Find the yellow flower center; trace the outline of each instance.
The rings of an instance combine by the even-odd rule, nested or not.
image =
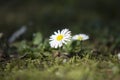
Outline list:
[[[78,36],[78,40],[83,40],[83,37],[82,36]]]
[[[59,41],[63,39],[63,35],[58,35],[56,39]]]

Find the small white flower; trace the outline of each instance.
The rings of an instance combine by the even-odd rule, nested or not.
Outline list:
[[[83,41],[89,39],[89,36],[85,34],[78,34],[76,35],[75,35],[71,38],[74,40],[78,40]]]
[[[59,29],[57,32],[54,32],[54,35],[50,36],[50,39],[49,40],[51,41],[49,42],[51,47],[55,48],[62,47],[64,45],[62,44],[67,44],[67,42],[71,40],[71,31],[68,30],[68,29],[64,29],[60,31]]]
[[[118,53],[118,58],[120,61],[120,53]]]

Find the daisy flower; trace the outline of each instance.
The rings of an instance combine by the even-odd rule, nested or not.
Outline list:
[[[74,35],[72,38],[72,40],[76,40],[83,41],[89,39],[89,36],[85,34],[77,34],[78,35]]]
[[[55,48],[62,47],[64,45],[62,44],[67,44],[67,42],[71,40],[71,31],[68,30],[70,29],[64,29],[60,31],[59,29],[56,33],[55,31],[54,34],[50,36],[50,39],[49,40],[51,41],[49,42],[51,47]]]

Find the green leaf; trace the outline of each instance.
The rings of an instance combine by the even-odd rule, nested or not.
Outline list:
[[[40,32],[36,32],[38,33],[35,33],[33,41],[34,46],[35,45],[39,45],[42,41],[43,40],[42,35]]]

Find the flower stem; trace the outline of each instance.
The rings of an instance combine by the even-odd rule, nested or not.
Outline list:
[[[83,48],[82,45],[82,41],[80,41],[80,50],[84,49]]]

